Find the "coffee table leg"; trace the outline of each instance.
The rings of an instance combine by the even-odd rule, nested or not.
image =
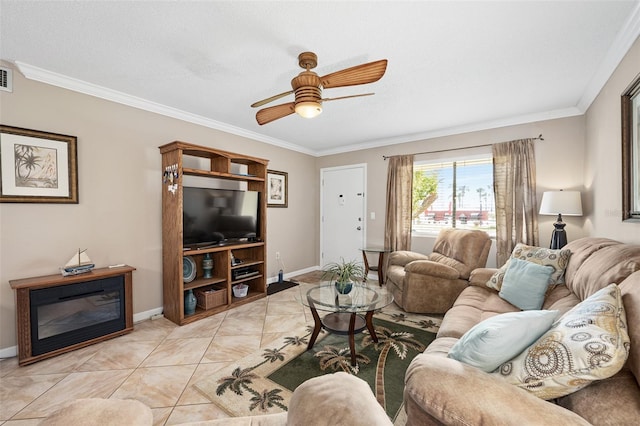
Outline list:
[[[374,329],[372,319],[373,319],[374,311],[368,311],[365,316],[366,324],[366,326],[371,336],[373,341],[377,343],[378,339]]]
[[[351,313],[349,325],[349,334],[348,332],[349,339],[349,343],[351,358],[351,365],[354,366],[356,365],[356,361],[355,340],[355,335],[354,331],[355,327],[356,313]]]
[[[313,346],[317,338],[322,327],[321,319],[320,318],[315,307],[311,306],[310,307],[314,320],[314,329],[310,338],[307,350],[310,350]]]

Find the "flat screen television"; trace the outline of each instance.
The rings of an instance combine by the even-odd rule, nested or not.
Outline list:
[[[247,191],[191,187],[183,187],[183,246],[188,247],[193,247],[255,240],[260,237],[259,232],[259,198],[260,194],[256,191]]]

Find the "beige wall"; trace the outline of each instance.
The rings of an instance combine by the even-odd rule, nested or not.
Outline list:
[[[585,224],[588,234],[606,236],[625,242],[640,244],[640,223],[622,222],[621,165],[621,95],[640,72],[640,38],[634,44],[589,109],[586,114],[586,131],[587,151],[585,171],[586,178],[585,185],[588,191],[588,197],[585,203],[589,216]]]
[[[134,274],[134,314],[162,307],[161,230],[161,157],[158,147],[175,139],[270,159],[269,168],[289,172],[289,208],[268,208],[268,277],[274,277],[278,272],[274,252],[280,251],[288,272],[316,266],[317,246],[312,231],[318,221],[316,189],[318,184],[314,157],[63,89],[25,79],[14,69],[14,93],[0,92],[0,122],[5,125],[78,136],[79,205],[33,204],[0,204],[0,350],[16,345],[14,297],[8,280],[57,273],[78,248],[87,248],[91,258],[99,267],[125,262],[137,268]]]
[[[367,163],[368,176],[367,181],[367,212],[375,212],[375,220],[370,219],[371,215],[367,213],[367,242],[373,244],[382,244],[384,239],[385,196],[386,188],[387,162],[383,160],[383,155],[391,155],[408,154],[469,147],[543,135],[545,141],[537,141],[535,146],[538,202],[546,190],[568,189],[584,191],[584,116],[544,121],[431,139],[323,157],[319,158],[317,162],[319,168],[359,163]],[[583,229],[584,217],[564,217],[569,240],[588,235]],[[539,216],[539,233],[541,245],[545,246],[549,243],[555,217],[549,216]],[[412,248],[417,251],[427,251],[432,248],[433,238],[415,237],[412,242]],[[488,261],[489,266],[495,266],[495,257],[493,253]]]

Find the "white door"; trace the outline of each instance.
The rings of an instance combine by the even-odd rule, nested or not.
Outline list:
[[[365,196],[366,178],[366,163],[348,166],[321,169],[321,256],[320,263],[322,267],[331,262],[339,261],[341,259],[362,261],[362,254],[360,249],[364,247],[366,235],[365,224],[366,200]]]

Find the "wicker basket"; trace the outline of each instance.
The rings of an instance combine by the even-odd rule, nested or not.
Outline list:
[[[197,306],[202,309],[208,310],[213,308],[227,304],[227,288],[220,288],[212,287],[208,288],[198,289],[194,291],[197,301]]]

